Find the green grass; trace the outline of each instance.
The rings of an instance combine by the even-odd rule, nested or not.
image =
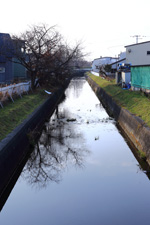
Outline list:
[[[41,104],[45,100],[47,95],[43,94],[45,92],[39,91],[35,93],[31,93],[28,95],[23,95],[23,97],[21,98],[17,98],[14,103],[10,102],[9,102],[6,104],[5,104],[4,108],[0,108],[0,140],[2,140],[8,134],[18,125]]]
[[[123,107],[128,110],[133,114],[137,115],[138,116],[150,127],[150,100],[141,92],[135,92],[128,90],[124,90],[120,87],[116,85],[114,80],[108,81],[106,80],[88,73],[89,78],[90,77],[101,87],[110,95],[112,96],[116,103],[122,107]],[[47,95],[43,94],[44,93],[42,90],[28,95],[24,95],[22,99],[21,98],[15,99],[14,103],[11,102],[6,104],[3,109],[1,107],[0,110],[0,140],[1,140],[8,134],[18,125],[42,103],[45,99]]]
[[[114,80],[109,81],[104,79],[100,77],[98,77],[90,73],[88,73],[89,78],[90,77],[101,87],[110,95],[111,95],[114,100],[117,104],[131,112],[131,113],[136,115],[139,117],[150,127],[150,99],[144,95],[145,94],[139,91],[137,92],[129,90],[124,90],[119,86],[116,85]]]

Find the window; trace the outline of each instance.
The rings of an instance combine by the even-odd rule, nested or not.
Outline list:
[[[150,55],[150,51],[147,51],[147,55]]]

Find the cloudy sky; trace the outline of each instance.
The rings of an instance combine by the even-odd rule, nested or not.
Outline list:
[[[4,33],[17,34],[26,30],[29,25],[35,24],[44,23],[50,26],[57,25],[57,28],[70,43],[74,43],[79,40],[82,40],[86,52],[92,53],[88,57],[89,61],[102,56],[117,56],[120,52],[125,50],[124,45],[132,44],[136,42],[136,38],[130,36],[141,35],[139,42],[150,40],[150,20],[149,16],[150,12],[150,0],[127,0],[125,1],[117,0],[43,0],[39,1],[35,0],[27,0],[23,1],[17,0],[6,0],[8,1],[1,0],[0,27],[0,32]]]

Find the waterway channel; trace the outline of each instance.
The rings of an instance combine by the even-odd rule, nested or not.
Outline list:
[[[46,122],[42,133],[21,174],[3,208],[0,214],[0,224],[5,225],[34,225],[117,225],[148,225],[150,220],[150,180],[133,154],[126,141],[119,131],[113,118],[109,117],[105,110],[84,78],[73,79],[65,93],[66,98],[63,102],[59,104],[51,118]]]

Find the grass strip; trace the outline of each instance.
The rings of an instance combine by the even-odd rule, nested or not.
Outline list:
[[[25,95],[21,98],[17,98],[14,103],[10,102],[7,103],[4,107],[5,108],[0,108],[0,140],[1,140],[6,137],[6,135],[13,131],[14,128],[20,124],[23,120],[27,118],[27,116],[31,114],[47,97],[47,95],[41,90],[34,92],[27,95]]]
[[[102,88],[110,95],[117,104],[131,112],[133,114],[139,117],[150,127],[150,99],[144,95],[145,94],[139,91],[124,90],[119,86],[115,84],[115,80],[107,81],[109,80],[104,79],[101,77],[96,76],[90,73],[86,74],[92,79]]]

